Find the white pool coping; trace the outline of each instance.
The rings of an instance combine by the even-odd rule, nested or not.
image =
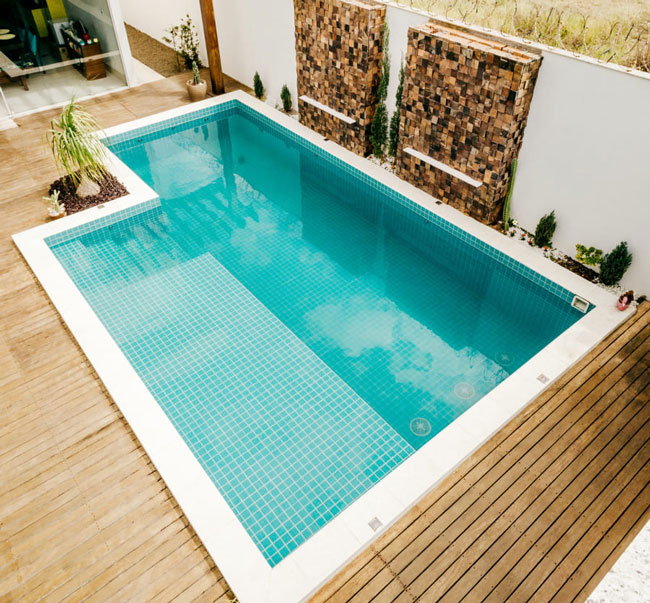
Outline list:
[[[109,168],[130,190],[126,197],[14,235],[13,239],[148,454],[213,559],[241,603],[290,603],[305,600],[407,511],[469,455],[633,313],[615,309],[616,296],[583,279],[511,239],[444,204],[439,205],[434,198],[373,163],[346,150],[244,92],[237,91],[109,128],[105,134],[113,135],[232,100],[243,103],[459,227],[572,292],[594,303],[594,308],[342,512],[279,563],[271,568],[204,470],[44,241],[48,236],[158,197],[155,192],[113,154],[109,152]],[[375,532],[368,523],[376,517],[383,524]],[[537,378],[542,374],[548,379],[544,383]]]

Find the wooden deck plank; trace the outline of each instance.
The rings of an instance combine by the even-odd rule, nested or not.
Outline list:
[[[41,199],[51,181],[58,177],[47,148],[42,143],[43,134],[58,110],[50,110],[17,120],[20,128],[0,132],[3,161],[0,165],[0,210],[2,217],[0,245],[0,401],[3,418],[0,428],[0,461],[2,468],[0,498],[0,601],[81,599],[86,596],[102,597],[129,586],[145,598],[156,591],[165,602],[188,592],[199,598],[205,593],[213,600],[231,600],[232,594],[149,460],[10,239],[10,235],[43,222],[44,211]],[[83,103],[106,127],[187,103],[183,75]]]
[[[574,407],[561,418],[570,426],[557,438],[555,426],[564,426],[561,421],[548,425],[542,420],[524,437],[519,437],[514,447],[508,448],[508,455],[498,459],[490,458],[487,471],[481,475],[481,480],[466,487],[461,496],[455,500],[451,506],[446,506],[438,501],[423,514],[420,519],[409,526],[410,533],[406,537],[402,535],[381,551],[382,557],[388,561],[390,567],[385,568],[383,572],[398,574],[408,584],[414,579],[413,575],[427,566],[423,555],[424,547],[436,543],[439,551],[445,550],[453,541],[454,529],[462,529],[462,523],[455,523],[463,512],[466,519],[472,520],[486,509],[492,508],[504,488],[510,487],[519,475],[528,476],[532,482],[535,464],[542,460],[546,463],[553,461],[553,454],[559,454],[563,440],[570,440],[572,436],[581,434],[584,426],[578,419],[585,421],[585,415],[596,420],[607,403],[600,397],[611,382],[618,382],[627,369],[621,362],[625,354],[629,356],[636,353],[637,346],[636,342],[613,356],[603,367],[606,371],[612,368],[612,373],[606,372],[604,379],[602,373],[592,375],[574,394]],[[587,391],[595,406],[578,405],[578,395]],[[521,458],[516,459],[516,450],[527,447],[529,438],[533,443]],[[415,526],[426,526],[415,536]],[[507,466],[507,471],[499,475],[501,465]],[[535,440],[535,433],[544,434],[540,439]],[[496,474],[495,482],[488,478]],[[436,540],[435,534],[440,534],[440,540]],[[394,550],[400,551],[397,555],[392,554]],[[378,576],[378,580],[384,580],[384,576]],[[494,488],[501,483],[502,488]],[[452,490],[444,490],[447,495]],[[650,326],[645,329],[650,333]],[[589,391],[597,383],[597,387]]]
[[[624,324],[505,427],[382,536],[313,597],[311,601],[380,601],[384,602],[457,600],[482,600],[508,572],[522,580],[533,571],[540,556],[552,565],[571,541],[568,530],[575,525],[571,534],[580,540],[580,528],[594,534],[586,519],[579,519],[590,507],[594,513],[618,494],[617,485],[631,475],[628,470],[650,460],[650,451],[647,445],[650,415],[646,399],[650,370],[650,304],[644,302],[633,319]],[[600,551],[598,569],[584,559],[589,553],[576,548],[577,561],[587,563],[578,575],[589,581],[597,570],[602,577],[606,565],[611,567],[616,557],[611,550]],[[645,473],[633,473],[637,490],[645,488]],[[548,601],[554,593],[538,591],[534,600]],[[570,593],[586,597],[588,593],[581,584]],[[638,503],[636,516],[628,516],[637,521],[646,507]],[[545,539],[541,538],[551,524],[556,526]],[[505,591],[494,599],[504,601],[509,592]],[[524,556],[529,547],[536,555]],[[547,575],[540,574],[536,587]]]
[[[546,487],[536,488],[539,492],[508,525],[506,529],[495,538],[487,540],[488,546],[482,551],[472,551],[476,560],[470,568],[465,570],[450,590],[443,590],[445,599],[458,600],[467,594],[479,596],[473,589],[480,582],[480,590],[482,595],[489,593],[496,585],[509,568],[514,567],[523,556],[522,547],[530,546],[560,518],[559,512],[568,507],[581,497],[586,488],[604,479],[634,451],[629,447],[612,451],[605,444],[601,449],[591,450],[588,455],[580,452],[575,458],[577,462],[570,463],[552,484]],[[607,463],[606,467],[593,478],[594,471],[599,471],[602,467],[595,462],[600,458]],[[634,419],[639,416],[638,411],[631,421],[621,428],[622,430],[634,428]],[[613,422],[607,427],[616,430],[615,422]],[[647,419],[644,414],[639,419]]]
[[[528,499],[523,511],[516,509],[519,514],[516,518],[507,518],[507,527],[498,531],[498,536],[486,538],[495,555],[484,557],[485,551],[472,549],[472,554],[477,560],[469,570],[462,561],[458,559],[459,571],[436,584],[443,595],[440,600],[455,601],[468,594],[479,596],[478,592],[467,587],[476,585],[480,582],[480,592],[484,597],[497,585],[490,582],[490,577],[498,584],[497,580],[519,563],[534,566],[533,558],[546,556],[548,545],[542,537],[553,538],[553,533],[561,533],[576,515],[572,511],[572,505],[582,505],[594,495],[608,492],[610,483],[624,465],[645,443],[643,428],[647,429],[650,414],[641,412],[638,408],[632,418],[624,425],[610,423],[607,427],[614,436],[603,448],[591,451],[589,455],[580,454],[569,464],[560,477],[546,488],[542,483],[534,499]],[[493,600],[498,601],[504,594],[495,592]],[[623,412],[618,416],[623,420]],[[603,440],[608,436],[603,432]]]

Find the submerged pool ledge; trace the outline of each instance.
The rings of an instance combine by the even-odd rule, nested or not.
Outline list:
[[[62,236],[72,227],[96,228],[96,219],[105,220],[119,211],[145,211],[155,205],[157,194],[111,153],[109,168],[129,189],[129,196],[13,236],[14,240],[185,513],[204,545],[242,603],[289,603],[306,599],[431,489],[457,465],[632,313],[616,311],[615,296],[567,271],[525,247],[428,196],[388,172],[328,141],[281,113],[240,91],[125,124],[105,132],[111,137],[141,127],[155,128],[160,122],[235,101],[263,115],[383,185],[396,190],[422,208],[448,222],[569,291],[589,300],[595,307],[510,376],[313,535],[272,569],[138,375],[47,245],[45,238]]]

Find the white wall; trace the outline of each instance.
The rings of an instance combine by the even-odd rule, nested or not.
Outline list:
[[[390,116],[395,111],[395,99],[398,83],[400,66],[402,59],[405,59],[407,43],[407,35],[409,27],[417,26],[428,21],[430,16],[404,10],[398,7],[387,5],[386,10],[386,18],[389,28],[390,35],[389,42],[389,51],[391,59],[389,87],[388,85],[386,105]]]
[[[259,72],[266,90],[267,97],[272,104],[279,104],[281,87],[285,84],[289,86],[296,107],[297,89],[293,8],[293,0],[275,0],[268,2],[261,0],[214,0],[215,12],[223,70],[226,74],[251,87],[255,71]],[[160,41],[166,35],[165,30],[177,23],[188,13],[197,27],[200,38],[200,52],[203,62],[207,64],[199,0],[122,0],[122,13],[127,23]]]
[[[543,214],[555,209],[558,225],[554,243],[565,252],[574,254],[577,242],[610,251],[620,240],[627,240],[635,259],[622,284],[650,294],[650,207],[650,77],[626,72],[623,67],[599,65],[594,59],[574,57],[562,51],[534,45],[542,50],[544,57],[524,138],[511,212],[525,228],[532,230]],[[259,71],[272,103],[278,103],[281,86],[286,82],[296,100],[296,78],[293,0],[214,0],[224,73],[251,86],[254,72]],[[121,0],[126,22],[160,40],[164,29],[177,22],[188,12],[201,31],[199,0]],[[388,111],[392,113],[401,57],[405,54],[408,27],[424,23],[430,16],[420,11],[399,7],[386,0],[387,18],[390,29],[391,78],[387,100]]]
[[[189,14],[198,31],[200,42],[200,55],[203,62],[207,63],[200,8],[198,0],[121,0],[122,14],[125,22],[154,38],[162,42],[162,37],[169,35],[164,31],[177,24]],[[215,5],[221,0],[215,0]]]
[[[293,0],[214,0],[215,13],[224,73],[252,87],[254,72],[258,71],[265,87],[268,99],[274,104],[280,104],[280,93],[283,85],[287,84],[291,92],[295,108],[297,104],[297,78],[296,71]]]
[[[575,255],[575,244],[580,243],[609,251],[622,240],[626,240],[634,257],[632,265],[622,282],[640,292],[650,293],[650,79],[625,73],[545,51],[519,159],[519,166],[512,201],[512,214],[525,229],[533,230],[542,214],[555,210],[558,225],[553,243],[565,252]]]

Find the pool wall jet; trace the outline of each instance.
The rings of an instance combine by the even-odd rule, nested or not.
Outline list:
[[[399,147],[396,159],[396,172],[398,176],[467,214],[486,223],[492,223],[499,219],[508,185],[511,161],[518,155],[542,57],[533,52],[432,21],[409,29]]]
[[[301,123],[359,155],[366,156],[370,151],[370,127],[377,101],[377,88],[380,78],[383,28],[386,10],[384,5],[368,0],[294,0],[298,103]]]

